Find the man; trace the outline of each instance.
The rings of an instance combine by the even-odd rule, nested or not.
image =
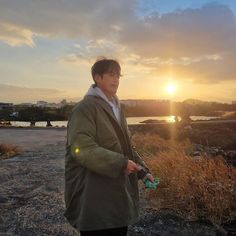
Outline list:
[[[153,183],[154,179],[150,173],[148,168],[132,146],[129,135],[127,124],[116,93],[119,85],[119,81],[121,70],[119,63],[115,60],[103,59],[98,61],[92,66],[91,71],[92,76],[95,83],[90,88],[82,101],[77,104],[73,109],[68,121],[67,132],[66,160],[65,165],[65,201],[66,207],[65,216],[71,225],[80,231],[81,236],[88,235],[107,235],[111,236],[116,235],[127,235],[127,226],[138,221],[139,213],[139,202],[138,179],[150,179]]]

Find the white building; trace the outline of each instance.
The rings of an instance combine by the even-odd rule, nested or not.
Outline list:
[[[19,112],[13,112],[8,116],[13,117],[18,117],[19,116]]]
[[[49,104],[47,102],[43,101],[37,101],[36,106],[39,107],[45,107]]]

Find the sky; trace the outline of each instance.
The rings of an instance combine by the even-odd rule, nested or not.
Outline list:
[[[120,62],[123,76],[120,80],[120,86],[117,94],[120,99],[168,99],[176,101],[182,101],[188,98],[229,103],[236,99],[236,0],[217,1],[201,0],[121,0],[117,1],[101,0],[0,0],[0,102],[10,102],[15,103],[44,101],[53,102],[59,102],[63,99],[76,102],[83,97],[93,82],[90,72],[91,67],[96,60],[101,57],[116,59]]]

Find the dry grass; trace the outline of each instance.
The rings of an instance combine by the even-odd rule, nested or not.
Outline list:
[[[0,159],[5,159],[11,157],[12,157],[21,153],[21,151],[17,146],[9,144],[0,144]]]
[[[172,151],[178,151],[176,150],[183,151],[183,150],[187,153],[191,152],[194,148],[194,145],[188,140],[190,139],[186,139],[180,142],[175,142],[172,140],[166,140],[157,135],[153,134],[139,134],[137,133],[132,136],[132,140],[134,144],[137,148],[140,153],[144,156],[152,156],[157,154],[161,152]]]
[[[140,137],[137,134],[134,141],[138,150],[147,149],[149,153],[149,158],[144,159],[152,171],[153,175],[159,177],[161,182],[157,190],[147,191],[147,196],[154,207],[158,209],[165,208],[169,208],[174,210],[180,215],[189,220],[202,219],[210,220],[214,224],[219,225],[236,218],[236,169],[228,166],[222,157],[210,158],[206,156],[195,159],[187,155],[185,150],[190,148],[191,144],[187,141],[182,143],[171,145],[170,141],[166,141],[158,137],[153,137],[153,135],[148,135]],[[138,142],[142,139],[142,142]]]

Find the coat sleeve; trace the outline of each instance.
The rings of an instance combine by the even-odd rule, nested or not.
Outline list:
[[[137,172],[138,179],[142,179],[147,175],[145,174],[151,173],[148,167],[139,154],[136,150],[135,146],[132,143],[132,136],[130,131],[124,114],[123,109],[121,109],[121,114],[124,120],[127,133],[129,138],[130,144],[132,151],[132,155],[134,159],[136,164],[139,164],[142,168],[141,170]]]
[[[136,163],[140,165],[142,169],[137,172],[138,179],[143,179],[148,173],[152,173],[151,172],[148,167],[144,161],[141,156],[136,149],[136,148],[132,143],[132,138],[131,133],[128,127],[128,125],[126,125],[127,127],[127,129],[130,141],[132,152],[132,154]]]
[[[134,158],[135,162],[145,169],[146,171],[150,173],[150,171],[148,167],[144,161],[141,156],[136,149],[137,148],[133,145],[132,140],[132,136],[127,124],[126,120],[125,119],[126,125],[126,127],[129,138],[132,151],[132,154]]]
[[[135,158],[135,162],[141,166],[141,168],[137,173],[138,179],[143,179],[147,174],[151,173],[151,172],[148,167],[144,161],[141,157],[139,153],[136,150],[134,146],[132,146],[132,150],[134,158]]]
[[[95,115],[93,114],[91,109],[85,109],[82,107],[80,107],[72,113],[68,123],[67,144],[69,146],[71,155],[73,159],[81,165],[99,174],[107,176],[113,178],[117,177],[124,172],[128,162],[128,158],[122,154],[115,152],[111,151],[100,146],[96,142],[96,128]]]
[[[132,146],[133,157],[134,155],[136,162],[137,163],[143,167],[146,171],[150,173],[150,171],[148,167],[140,155],[136,150],[135,146]]]

